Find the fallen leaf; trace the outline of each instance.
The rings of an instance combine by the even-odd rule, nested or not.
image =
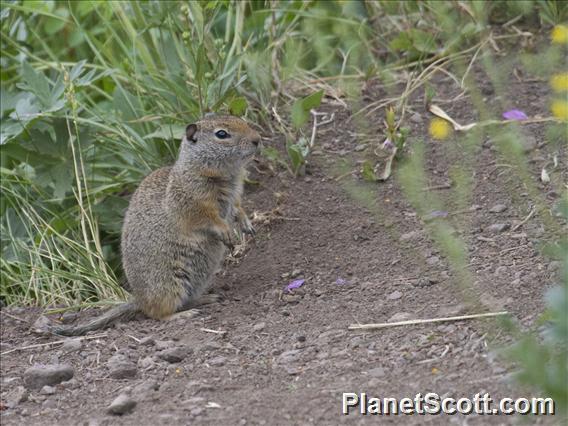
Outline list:
[[[477,123],[473,123],[466,125],[462,125],[458,123],[449,116],[446,112],[436,105],[429,105],[429,111],[436,116],[446,120],[452,124],[454,130],[459,131],[466,131],[472,128],[477,125]]]

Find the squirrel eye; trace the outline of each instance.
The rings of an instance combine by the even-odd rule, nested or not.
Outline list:
[[[226,139],[230,137],[230,134],[228,133],[224,130],[217,130],[219,131],[215,132],[215,136],[220,139]]]

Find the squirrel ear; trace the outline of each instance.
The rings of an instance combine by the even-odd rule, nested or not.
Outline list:
[[[195,124],[189,124],[186,128],[186,138],[187,140],[195,143],[197,141],[194,136],[197,131],[197,125]]]

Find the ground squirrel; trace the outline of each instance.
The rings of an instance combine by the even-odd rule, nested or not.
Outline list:
[[[140,311],[152,318],[159,319],[216,300],[215,296],[205,294],[225,255],[225,247],[232,247],[234,227],[248,234],[255,233],[252,225],[240,204],[246,164],[258,150],[261,140],[260,135],[239,118],[231,116],[207,115],[203,120],[187,126],[175,165],[156,170],[144,179],[130,200],[122,230],[121,251],[123,268],[132,293],[131,301],[112,309],[85,325],[54,328],[52,332],[62,335],[80,335],[106,326],[120,319],[131,318]]]

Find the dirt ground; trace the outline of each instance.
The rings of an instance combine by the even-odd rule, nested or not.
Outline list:
[[[371,158],[380,138],[383,111],[365,118],[377,136],[374,144],[363,146],[350,112],[328,100],[323,109],[336,111],[334,122],[322,128],[306,176],[295,179],[282,170],[271,172],[263,161],[252,169],[251,178],[261,185],[247,187],[245,208],[250,212],[265,213],[278,209],[280,215],[266,215],[257,225],[257,237],[236,261],[228,262],[212,288],[224,301],[202,308],[202,317],[164,322],[143,319],[114,326],[78,343],[33,334],[29,327],[41,313],[38,309],[6,308],[1,311],[2,425],[156,425],[193,424],[244,425],[400,423],[405,424],[517,424],[527,420],[521,416],[364,416],[357,413],[341,415],[342,392],[364,392],[375,397],[410,397],[427,392],[457,398],[489,393],[492,398],[545,396],[520,387],[511,380],[516,368],[496,354],[512,339],[491,319],[387,328],[373,331],[348,330],[349,324],[443,317],[468,313],[509,311],[522,327],[530,327],[543,311],[545,289],[552,285],[557,264],[539,255],[540,242],[550,239],[539,213],[525,221],[534,204],[508,159],[501,156],[490,137],[474,153],[472,168],[473,197],[461,201],[454,195],[454,171],[464,164],[462,141],[432,142],[427,131],[430,116],[424,109],[421,90],[409,104],[408,122],[412,129],[406,154],[411,156],[416,145],[424,143],[426,168],[431,191],[445,201],[450,223],[456,225],[467,246],[474,293],[484,305],[473,310],[465,301],[448,262],[426,232],[427,226],[404,196],[396,173],[386,183],[369,183],[343,173],[345,162],[355,170],[360,159]],[[557,153],[560,166],[550,171],[555,182],[567,180],[566,155],[547,144],[544,124],[522,125],[530,144],[525,148],[532,179],[549,208],[560,196],[539,180],[541,168]],[[510,106],[524,109],[529,115],[549,116],[547,82],[513,79],[504,90],[510,94]],[[74,378],[46,389],[25,391],[17,404],[10,403],[24,384],[24,370],[35,364],[71,364]],[[449,76],[436,80],[438,103],[455,119],[464,124],[476,119],[467,96],[452,102],[443,102],[458,94]],[[123,392],[138,403],[131,413],[119,416],[106,413],[108,405]],[[477,77],[489,106],[501,111],[500,101],[481,72]],[[291,280],[305,278],[305,285],[289,294],[281,292]],[[370,85],[365,91],[368,100],[385,96],[379,85]],[[551,416],[527,419],[533,424],[555,424],[561,421]],[[82,312],[75,321],[82,321],[98,312]],[[491,231],[495,224],[504,224],[501,232]],[[52,342],[35,348],[20,348]]]

